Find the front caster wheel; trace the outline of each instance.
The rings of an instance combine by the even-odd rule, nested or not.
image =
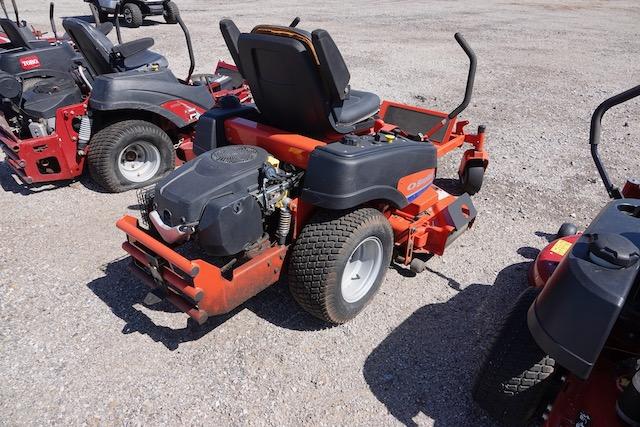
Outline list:
[[[163,16],[167,24],[176,24],[178,21],[179,13],[179,9],[176,3],[172,1],[168,1],[170,2],[165,3],[164,7]]]
[[[535,288],[528,288],[521,294],[513,308],[504,321],[501,329],[486,357],[475,380],[472,393],[475,402],[503,425],[514,426],[525,426],[534,422],[537,417],[541,417],[547,402],[552,399],[558,379],[554,375],[556,362],[539,348],[529,331],[527,323],[527,312],[540,291]]]
[[[146,186],[156,181],[175,168],[175,155],[172,141],[164,131],[152,123],[139,120],[127,120],[114,123],[98,131],[90,140],[88,158],[88,168],[92,179],[106,191],[115,193]]]
[[[142,26],[144,21],[144,17],[142,11],[138,5],[133,3],[126,3],[122,9],[122,13],[124,20],[128,27],[135,28]]]
[[[470,195],[474,195],[479,192],[482,186],[485,172],[484,166],[469,166],[469,165],[464,168],[462,175],[460,177],[460,182],[464,191]]]
[[[344,323],[352,319],[370,302],[382,283],[391,260],[393,245],[393,234],[389,222],[378,210],[371,208],[362,208],[349,211],[319,211],[303,229],[294,246],[291,255],[289,276],[290,290],[295,300],[309,313],[329,323],[338,324]]]

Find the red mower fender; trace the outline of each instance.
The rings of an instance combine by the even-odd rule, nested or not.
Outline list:
[[[535,260],[531,265],[528,274],[530,286],[538,288],[544,287],[562,259],[582,233],[577,234],[557,239],[548,244],[538,255]]]

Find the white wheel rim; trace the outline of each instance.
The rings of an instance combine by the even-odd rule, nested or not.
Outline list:
[[[119,153],[118,160],[118,168],[123,177],[131,182],[143,182],[147,181],[155,176],[160,168],[160,152],[154,145],[148,142],[135,142],[128,145]]]
[[[354,250],[351,254],[347,262],[343,271],[341,283],[341,293],[344,300],[349,303],[355,303],[364,297],[372,287],[379,275],[382,266],[383,252],[383,248],[380,239],[374,236],[370,236],[361,242]]]

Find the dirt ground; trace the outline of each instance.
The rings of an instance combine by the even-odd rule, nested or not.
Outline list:
[[[344,2],[335,0],[294,2],[277,0],[237,2],[177,0],[193,35],[199,72],[209,71],[218,58],[230,60],[218,30],[218,19],[230,16],[244,31],[259,23],[287,24],[295,16],[303,17],[301,27],[329,29],[350,66],[352,87],[373,91],[385,98],[448,111],[461,101],[467,70],[466,58],[452,37],[459,30],[477,52],[479,63],[473,102],[463,116],[474,126],[486,123],[491,162],[483,191],[474,198],[479,212],[477,223],[441,258],[432,259],[426,272],[416,277],[390,268],[380,293],[361,315],[344,326],[327,328],[297,307],[283,283],[268,289],[232,313],[196,327],[166,305],[144,307],[145,287],[130,276],[120,245],[124,238],[113,222],[136,205],[135,192],[115,195],[99,193],[86,178],[74,183],[29,190],[15,183],[6,164],[0,164],[0,367],[0,425],[84,424],[89,425],[187,424],[256,425],[397,425],[474,426],[491,424],[468,396],[471,382],[496,323],[525,284],[527,264],[562,222],[570,220],[584,227],[607,200],[587,149],[590,112],[606,97],[639,83],[640,9],[636,1],[410,1]],[[638,173],[640,154],[640,102],[633,101],[610,112],[605,119],[602,152],[616,182]],[[155,37],[155,49],[168,57],[176,76],[186,74],[187,56],[179,29],[161,22],[151,18],[143,29],[124,31],[125,40],[146,36]],[[48,28],[48,0],[18,0],[24,17],[40,28]],[[80,0],[57,0],[57,16],[88,16],[88,7]],[[440,175],[453,178],[462,152],[453,152],[440,168]]]

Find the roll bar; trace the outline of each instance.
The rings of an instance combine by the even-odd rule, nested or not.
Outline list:
[[[448,114],[449,119],[452,119],[456,117],[467,108],[471,100],[475,78],[477,63],[477,59],[475,53],[466,41],[461,33],[458,32],[453,36],[468,57],[470,62],[464,98],[461,104]]]
[[[601,131],[601,123],[603,116],[610,108],[628,101],[636,97],[640,96],[640,85],[639,85],[615,95],[601,103],[594,112],[591,119],[589,141],[591,149],[591,153],[597,169],[599,173],[609,197],[613,199],[619,199],[623,198],[620,190],[611,183],[607,172],[602,162],[598,152],[598,145],[600,141]]]
[[[55,5],[53,1],[51,3],[50,1],[49,16],[50,22],[53,34],[56,40],[58,39],[57,29],[56,27],[54,15],[55,9]]]

